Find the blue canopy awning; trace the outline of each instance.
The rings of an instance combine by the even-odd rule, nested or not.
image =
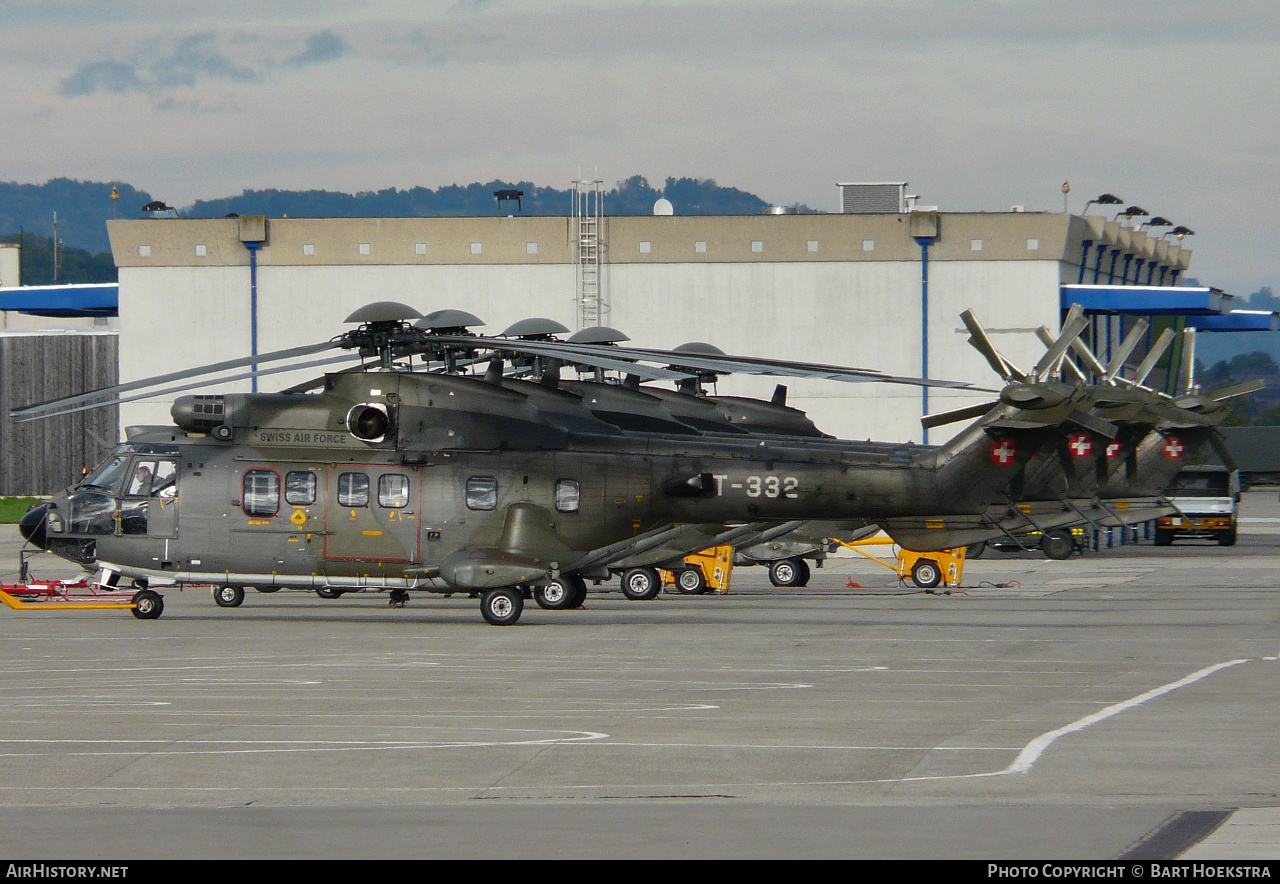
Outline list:
[[[1214,288],[1194,286],[1143,286],[1063,284],[1060,288],[1060,309],[1067,310],[1073,304],[1081,304],[1086,314],[1170,315],[1200,315],[1221,314],[1229,311],[1236,297]]]
[[[1186,325],[1195,328],[1199,331],[1214,332],[1269,331],[1280,331],[1280,313],[1265,311],[1252,311],[1242,310],[1214,316],[1187,316]]]
[[[118,315],[118,283],[99,283],[94,284],[0,287],[0,310],[50,317],[93,317]]]

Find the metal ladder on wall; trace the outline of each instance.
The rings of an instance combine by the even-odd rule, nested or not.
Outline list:
[[[605,324],[609,311],[604,289],[603,273],[604,247],[601,236],[602,203],[603,199],[602,180],[574,180],[573,185],[573,223],[576,230],[577,267],[576,276],[577,286],[578,330]]]

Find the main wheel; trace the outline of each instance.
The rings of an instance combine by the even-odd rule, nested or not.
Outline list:
[[[1070,533],[1062,531],[1052,531],[1046,533],[1041,539],[1041,549],[1048,558],[1055,560],[1066,560],[1075,552],[1074,540]]]
[[[580,576],[576,575],[571,575],[566,579],[570,580],[574,588],[573,597],[568,607],[571,609],[577,609],[582,607],[586,600],[587,596],[587,586],[584,579]]]
[[[213,589],[213,597],[215,602],[219,607],[230,608],[237,607],[241,605],[245,597],[245,592],[243,587],[239,586],[228,585],[226,586],[215,586]]]
[[[922,558],[912,567],[911,574],[913,582],[919,587],[928,589],[938,586],[942,580],[942,572],[938,564],[933,560]]]
[[[343,595],[344,591],[331,588],[332,587],[321,587],[316,589],[316,593],[320,598],[327,599],[338,599]]]
[[[707,591],[707,582],[701,568],[686,568],[676,574],[676,584],[680,593],[691,595],[702,594]]]
[[[573,603],[577,596],[577,592],[571,578],[563,576],[554,579],[547,583],[536,586],[533,591],[533,597],[535,601],[541,608],[549,610],[562,610],[573,607]]]
[[[801,587],[806,585],[810,576],[810,570],[804,559],[794,558],[775,560],[769,566],[769,575],[771,583],[778,587]]]
[[[661,579],[655,569],[647,567],[632,568],[625,572],[622,579],[622,592],[629,600],[648,600],[657,596],[661,590]]]
[[[507,587],[485,591],[481,598],[481,614],[489,624],[498,626],[513,625],[519,620],[523,609],[523,595],[518,589]]]
[[[985,553],[987,546],[986,541],[979,541],[965,547],[965,559],[978,559]]]
[[[164,606],[162,596],[152,590],[144,589],[134,594],[132,601],[134,605],[132,612],[139,619],[155,619],[161,616]]]

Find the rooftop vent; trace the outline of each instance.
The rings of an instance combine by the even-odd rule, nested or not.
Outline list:
[[[906,213],[906,182],[855,182],[853,183],[839,183],[840,193],[840,213],[866,214]]]

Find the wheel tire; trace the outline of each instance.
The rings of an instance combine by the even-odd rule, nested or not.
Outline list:
[[[769,577],[772,584],[776,587],[788,587],[800,585],[801,572],[796,559],[779,559],[769,564]]]
[[[803,559],[798,558],[793,560],[796,566],[798,573],[797,581],[791,585],[795,587],[806,587],[810,579],[811,575],[810,567],[807,561]]]
[[[132,601],[135,607],[132,612],[136,618],[146,620],[159,618],[163,612],[164,605],[162,596],[152,590],[144,589],[134,594]]]
[[[707,590],[707,582],[701,568],[688,568],[677,573],[676,578],[676,585],[679,592],[688,595],[704,594]]]
[[[965,559],[976,559],[981,558],[986,551],[987,545],[985,541],[979,541],[965,547]]]
[[[625,597],[632,600],[651,600],[661,592],[661,579],[655,569],[647,567],[632,568],[624,573],[622,579],[622,591]]]
[[[253,588],[260,593],[274,593],[279,591],[282,588],[278,586],[257,586]]]
[[[245,596],[244,588],[240,586],[226,585],[228,586],[215,586],[213,589],[213,597],[215,602],[219,607],[228,608],[238,607],[243,603]]]
[[[1219,534],[1217,540],[1219,546],[1235,546],[1237,539],[1237,530],[1233,528]]]
[[[920,588],[930,589],[939,585],[942,580],[942,571],[938,564],[933,560],[921,558],[917,561],[911,570],[912,581]]]
[[[1052,531],[1045,534],[1041,541],[1041,549],[1048,558],[1054,560],[1066,560],[1075,552],[1074,540],[1068,532]]]
[[[315,592],[321,599],[338,599],[343,595],[344,591],[327,587],[316,588]]]
[[[577,590],[571,578],[561,576],[547,583],[536,586],[533,590],[533,597],[538,606],[547,610],[563,610],[571,608],[577,596]]]
[[[1171,545],[1173,538],[1173,532],[1166,529],[1156,529],[1153,540],[1154,546],[1167,546]]]
[[[517,589],[508,587],[485,591],[481,597],[481,612],[484,619],[491,625],[500,626],[513,625],[518,621],[522,613],[524,601],[522,593]]]
[[[571,581],[574,587],[574,593],[572,601],[569,605],[569,609],[577,609],[582,607],[586,600],[587,596],[587,586],[584,579],[580,576],[576,575],[571,575],[567,578]]]

